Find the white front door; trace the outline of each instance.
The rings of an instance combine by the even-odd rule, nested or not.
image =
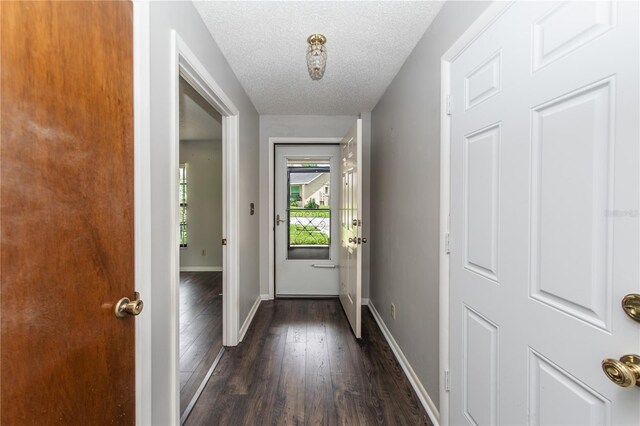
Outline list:
[[[361,293],[362,271],[362,252],[360,245],[367,242],[366,238],[362,236],[362,165],[362,120],[359,118],[340,143],[341,153],[340,173],[341,179],[340,217],[340,300],[356,338],[361,338]]]
[[[546,424],[567,425],[640,424],[640,386],[622,388],[608,379],[600,365],[604,359],[640,353],[640,325],[622,312],[621,301],[628,293],[640,293],[639,258],[639,120],[638,2],[515,2],[451,63],[451,119],[450,416],[451,424]],[[627,374],[631,369],[617,365],[618,374]]]
[[[275,152],[275,290],[277,296],[338,296],[338,291],[339,241],[338,208],[340,149],[339,145],[276,145]]]

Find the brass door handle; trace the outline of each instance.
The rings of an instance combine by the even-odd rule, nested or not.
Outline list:
[[[640,323],[640,294],[628,294],[623,298],[622,303],[622,307],[626,314],[631,318]]]
[[[123,298],[118,301],[115,306],[115,314],[117,318],[122,318],[128,315],[133,316],[137,316],[142,312],[144,305],[142,300],[140,300],[139,293],[135,291],[134,295],[135,299],[133,301],[126,297]]]
[[[618,360],[614,359],[606,359],[602,361],[602,368],[606,376],[614,383],[622,387],[630,387],[634,385],[640,386],[640,356],[636,355],[625,355]]]

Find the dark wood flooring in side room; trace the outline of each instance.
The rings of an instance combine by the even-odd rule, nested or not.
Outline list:
[[[197,390],[222,346],[222,281],[222,272],[180,272],[180,410],[182,414]]]
[[[300,424],[337,425],[431,425],[429,421],[367,307],[363,307],[363,338],[359,341],[354,338],[339,301],[335,299],[280,299],[262,303],[243,342],[235,348],[227,348],[219,364],[186,422],[186,426],[205,425],[294,425]]]

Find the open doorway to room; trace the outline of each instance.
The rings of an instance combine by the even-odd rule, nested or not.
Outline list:
[[[183,421],[187,417],[191,408],[199,395],[199,391],[210,375],[223,349],[223,247],[221,243],[223,236],[223,186],[222,115],[181,76],[179,87],[179,231],[180,256],[179,313],[180,331],[179,365],[180,383],[180,414]]]

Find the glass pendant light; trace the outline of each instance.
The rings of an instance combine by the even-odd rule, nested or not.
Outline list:
[[[326,37],[321,34],[311,34],[307,40],[309,44],[307,51],[307,65],[309,74],[312,80],[316,81],[322,79],[326,67],[327,53],[325,44],[326,42]]]

